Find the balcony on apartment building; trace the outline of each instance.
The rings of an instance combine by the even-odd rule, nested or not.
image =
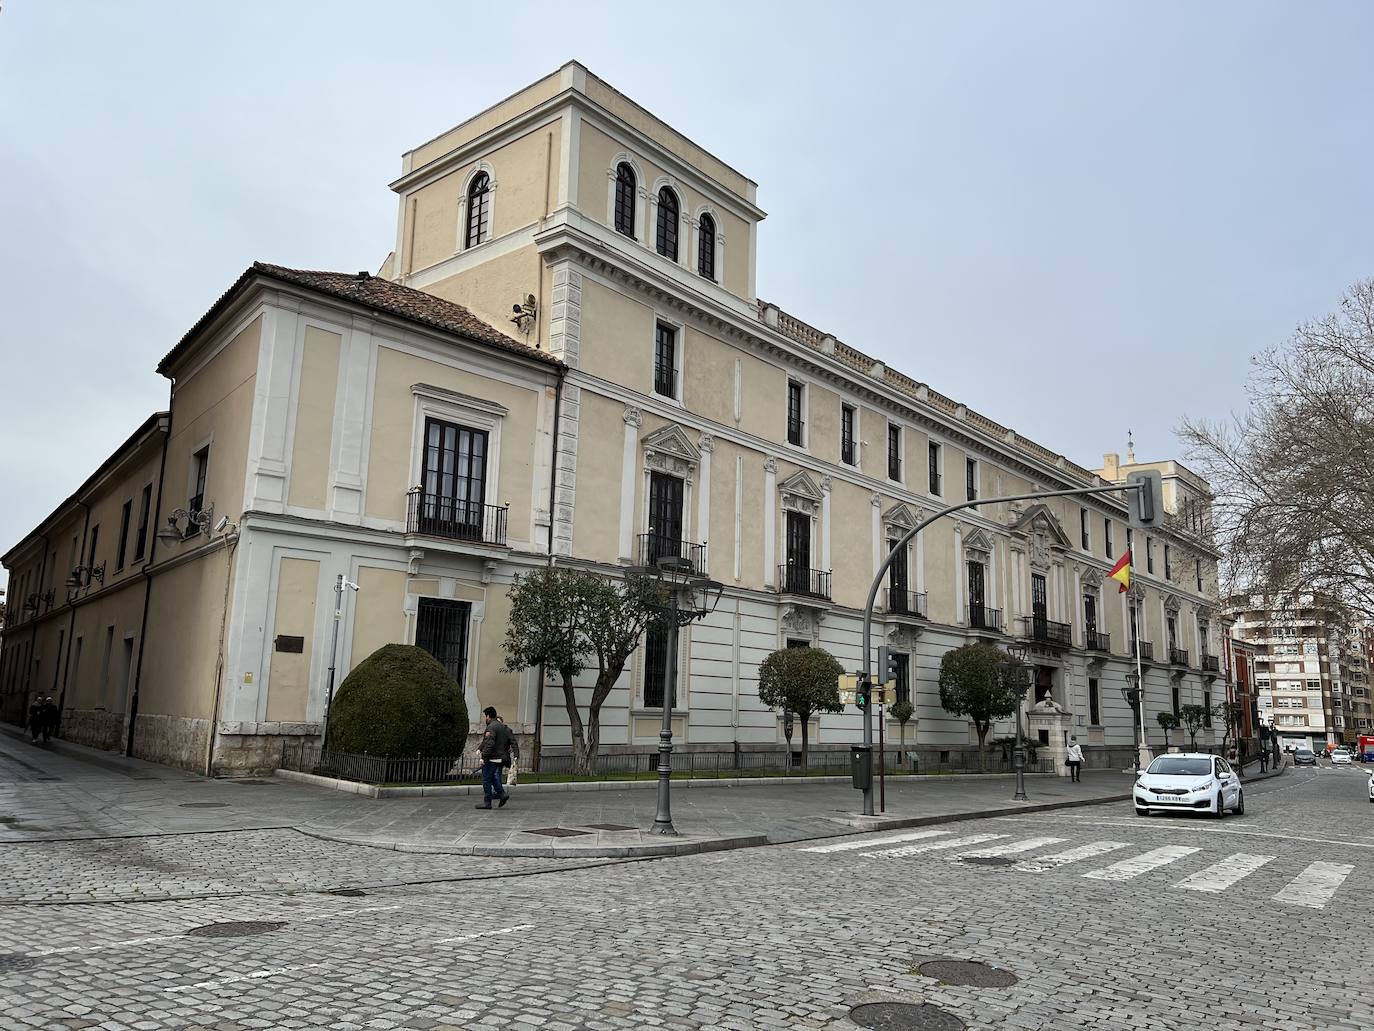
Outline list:
[[[407,533],[480,544],[505,546],[507,541],[508,506],[497,506],[430,493],[416,487],[407,492]]]
[[[1110,638],[1109,634],[1090,629],[1085,631],[1085,648],[1090,651],[1110,652]]]
[[[831,600],[831,572],[816,570],[798,565],[782,564],[779,568],[778,590],[780,594],[790,594],[827,600]]]
[[[1169,646],[1169,661],[1170,665],[1185,667],[1189,666],[1189,653],[1187,649]]]
[[[887,612],[892,615],[905,616],[922,619],[926,618],[926,594],[898,588],[886,588],[886,600]]]
[[[1204,652],[1201,657],[1201,667],[1204,672],[1211,673],[1220,673],[1218,656],[1208,654]]]
[[[1154,661],[1152,642],[1132,638],[1130,655],[1134,656],[1138,654],[1141,661]]]
[[[1035,643],[1062,649],[1072,647],[1072,628],[1070,624],[1053,621],[1041,616],[1021,617],[1022,636]]]
[[[651,532],[637,535],[637,563],[642,566],[653,567],[670,566],[677,570],[702,575],[706,574],[706,546],[659,533]]]
[[[978,604],[971,604],[968,609],[967,624],[969,628],[973,629],[1001,633],[1003,624],[1003,618],[1001,610]]]

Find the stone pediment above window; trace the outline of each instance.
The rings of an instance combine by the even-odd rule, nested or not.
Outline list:
[[[818,514],[823,500],[823,492],[809,474],[803,471],[798,471],[783,481],[778,488],[782,498],[782,506],[784,510],[803,512],[814,516]]]
[[[1101,588],[1104,578],[1103,571],[1097,567],[1093,566],[1088,566],[1083,569],[1080,575],[1081,585],[1085,591],[1095,591]]]
[[[980,528],[975,527],[963,536],[963,551],[969,555],[986,557],[993,552],[993,542],[986,533]]]
[[[883,521],[887,526],[904,531],[909,530],[916,525],[916,521],[910,508],[905,503],[896,503],[887,510],[883,517]]]
[[[1180,599],[1174,593],[1170,593],[1164,596],[1163,603],[1165,610],[1175,615],[1179,612],[1181,605]]]
[[[1062,525],[1049,507],[1043,503],[1038,503],[1021,512],[1013,522],[1011,528],[1013,534],[1027,540],[1030,562],[1033,568],[1046,569],[1051,565],[1054,552],[1064,552],[1070,549],[1071,542]]]
[[[685,478],[691,476],[695,471],[700,459],[700,452],[681,428],[675,425],[667,425],[644,436],[641,441],[646,465],[649,469]]]

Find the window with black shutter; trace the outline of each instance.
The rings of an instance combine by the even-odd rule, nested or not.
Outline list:
[[[614,230],[634,239],[636,193],[637,185],[634,171],[628,163],[623,162],[617,166],[616,177],[614,211]]]
[[[887,452],[888,474],[890,480],[901,482],[901,430],[899,426],[889,423],[887,435]]]
[[[643,692],[643,704],[649,708],[661,708],[664,702],[667,674],[667,630],[657,624],[651,624],[646,631]]]
[[[941,447],[938,443],[930,442],[928,446],[929,458],[929,493],[935,496],[942,496],[942,487],[940,467],[941,463]]]
[[[1100,725],[1100,703],[1099,684],[1097,678],[1088,678],[1089,724],[1096,726]]]
[[[136,534],[134,560],[139,561],[144,557],[147,540],[152,494],[152,484],[144,485],[140,500],[139,514]]]
[[[789,381],[787,387],[788,392],[787,437],[789,443],[798,446],[802,446],[804,428],[803,417],[803,385],[794,381]]]
[[[658,253],[674,261],[678,261],[679,206],[676,194],[667,186],[659,191],[656,226],[656,249]]]
[[[660,323],[656,324],[655,344],[654,392],[667,397],[676,398],[676,341],[677,332],[674,327]]]
[[[121,517],[116,559],[116,570],[122,570],[126,563],[128,536],[132,514],[132,499],[122,505]]]
[[[855,410],[853,406],[847,405],[842,405],[841,446],[841,461],[852,466],[856,464],[855,431]]]
[[[966,458],[966,500],[972,501],[978,499],[978,477],[977,460],[970,458]]]
[[[910,678],[910,656],[906,653],[895,653],[896,673],[895,699],[893,703],[911,703]]]
[[[716,227],[715,222],[711,215],[703,213],[700,217],[698,229],[698,269],[699,275],[710,280],[715,281],[715,255]]]

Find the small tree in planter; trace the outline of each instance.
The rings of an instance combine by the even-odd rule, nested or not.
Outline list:
[[[969,717],[973,721],[978,740],[980,771],[986,771],[985,740],[993,722],[1015,714],[1018,698],[1002,677],[1002,664],[1008,660],[1006,654],[992,645],[977,643],[950,650],[942,657],[939,680],[941,706],[953,715]]]
[[[909,701],[901,700],[892,705],[889,709],[890,716],[899,722],[899,748],[903,753],[905,749],[905,728],[907,724],[914,716],[914,707]]]
[[[1190,738],[1190,748],[1196,751],[1196,735],[1205,725],[1210,716],[1210,709],[1198,704],[1192,704],[1181,707],[1179,717]]]
[[[844,667],[829,653],[821,648],[785,648],[773,651],[759,667],[759,698],[763,704],[795,713],[801,724],[802,746],[802,769],[807,769],[809,757],[809,720],[815,713],[840,713],[843,708],[839,701],[838,682]]]
[[[1162,711],[1157,714],[1157,721],[1163,730],[1165,738],[1165,751],[1167,752],[1170,746],[1169,737],[1170,731],[1178,728],[1180,724],[1179,717],[1173,713],[1168,711]]]

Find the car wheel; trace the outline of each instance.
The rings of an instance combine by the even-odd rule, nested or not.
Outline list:
[[[1134,806],[1135,814],[1139,817],[1148,817],[1150,814],[1150,809]],[[1371,798],[1371,802],[1374,802],[1374,798]]]
[[[1233,811],[1238,816],[1243,816],[1245,811],[1244,806],[1243,790],[1238,792],[1237,799],[1237,803]]]
[[[1219,820],[1224,818],[1226,814],[1224,803],[1223,794],[1219,791],[1216,797],[1214,817]]]

